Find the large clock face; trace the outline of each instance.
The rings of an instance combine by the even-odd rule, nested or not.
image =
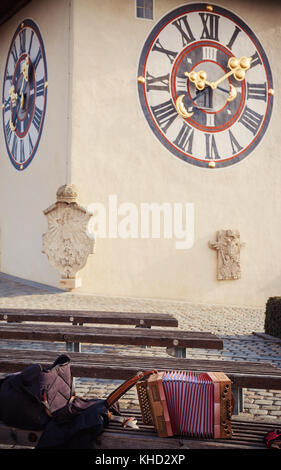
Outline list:
[[[44,46],[40,32],[36,24],[31,19],[25,19],[18,27],[12,40],[8,54],[4,73],[2,107],[4,137],[8,154],[12,163],[17,170],[23,170],[30,164],[37,150],[43,126],[46,108],[47,92],[47,70]]]
[[[203,167],[219,168],[230,165],[243,159],[253,151],[264,135],[272,113],[273,97],[273,89],[272,76],[268,60],[261,44],[247,24],[233,13],[219,6],[199,3],[182,6],[163,17],[150,33],[141,52],[138,71],[138,86],[140,101],[144,114],[155,135],[168,150],[185,161]]]

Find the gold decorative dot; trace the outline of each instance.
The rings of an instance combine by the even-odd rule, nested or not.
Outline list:
[[[24,23],[21,23],[21,28],[25,27],[24,26]]]
[[[213,9],[213,6],[211,5],[207,5],[206,8],[207,11],[211,11],[212,13]]]
[[[20,170],[23,170],[23,165],[20,165]]]
[[[210,161],[208,165],[209,165],[210,168],[215,168],[216,167],[216,163],[214,161]]]
[[[145,77],[141,76],[138,77],[138,82],[144,84],[145,82]]]
[[[268,92],[269,96],[273,96],[274,94],[274,90],[273,89],[269,89]]]
[[[48,86],[48,82],[46,80],[45,84],[45,88],[49,87]]]

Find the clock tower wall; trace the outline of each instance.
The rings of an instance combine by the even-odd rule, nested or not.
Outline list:
[[[155,20],[144,20],[135,18],[134,4],[131,0],[113,1],[75,0],[73,10],[73,75],[72,180],[79,189],[79,194],[84,204],[99,203],[104,207],[107,219],[119,209],[117,219],[127,224],[127,232],[122,231],[122,222],[110,235],[106,226],[106,236],[97,237],[96,251],[81,272],[83,283],[81,290],[103,295],[165,298],[186,300],[191,302],[248,305],[263,305],[269,295],[280,295],[281,266],[280,243],[281,236],[280,199],[280,181],[281,167],[278,112],[280,101],[278,87],[281,71],[279,56],[280,32],[280,6],[273,2],[254,2],[241,0],[220,2],[224,7],[234,12],[251,26],[262,44],[270,61],[276,93],[271,122],[260,143],[247,158],[230,165],[219,168],[203,167],[188,163],[172,154],[154,134],[141,109],[138,93],[138,65],[144,43],[150,32],[163,15],[182,5],[181,1],[155,1]],[[186,249],[177,248],[177,238],[174,230],[171,238],[144,237],[140,229],[141,203],[169,204],[172,211],[178,202],[185,208],[187,203],[194,204],[194,226],[189,212],[190,231],[194,228],[194,243]],[[239,230],[241,239],[245,244],[240,253],[241,278],[229,280],[217,280],[217,252],[209,248],[209,241],[215,241],[217,230]],[[137,213],[139,226],[133,231],[132,225]],[[161,61],[170,60],[162,54]],[[238,132],[237,141],[241,138]]]
[[[58,187],[68,181],[69,164],[68,160],[69,152],[69,82],[70,62],[69,23],[70,19],[69,2],[65,0],[33,0],[7,21],[0,26],[1,47],[0,52],[0,87],[2,99],[4,71],[9,49],[16,29],[27,19],[32,20],[37,26],[41,34],[45,51],[47,76],[44,84],[47,98],[45,119],[36,153],[30,164],[21,170],[18,164],[19,158],[14,162],[17,169],[9,158],[3,131],[3,116],[1,116],[0,161],[0,216],[1,238],[1,261],[0,270],[5,273],[17,276],[22,278],[53,285],[57,285],[59,275],[50,265],[46,256],[42,252],[42,234],[46,231],[47,225],[43,210],[53,203]],[[31,37],[27,31],[26,36],[26,46],[27,48]],[[35,34],[32,42],[35,46]],[[18,151],[20,145],[18,141]]]
[[[100,295],[175,299],[197,303],[251,305],[263,305],[269,296],[280,295],[281,269],[280,241],[281,237],[280,199],[281,195],[280,121],[278,111],[281,107],[279,90],[281,71],[280,52],[281,28],[281,7],[274,1],[222,0],[219,5],[241,18],[254,32],[266,54],[273,77],[274,103],[271,116],[261,132],[254,126],[261,125],[258,116],[266,112],[258,106],[254,112],[249,100],[247,113],[241,116],[246,105],[240,111],[243,133],[231,127],[225,129],[231,154],[242,148],[241,156],[229,164],[221,165],[225,155],[224,138],[219,143],[219,132],[202,132],[202,142],[197,141],[198,127],[193,132],[187,127],[180,127],[175,135],[170,137],[161,105],[166,101],[168,118],[176,116],[172,123],[180,122],[175,107],[169,105],[170,95],[157,102],[148,102],[156,87],[167,89],[167,65],[176,58],[166,53],[173,50],[175,43],[169,43],[169,35],[159,37],[155,53],[160,62],[144,76],[152,89],[144,98],[139,70],[145,63],[143,51],[150,52],[152,48],[144,49],[150,34],[164,17],[184,5],[180,0],[154,0],[154,20],[136,19],[134,0],[33,0],[0,27],[0,88],[2,94],[5,65],[13,34],[24,19],[29,18],[39,27],[44,42],[48,75],[46,115],[38,149],[31,163],[22,172],[11,164],[2,131],[0,142],[0,194],[1,272],[56,286],[60,276],[50,265],[46,255],[42,253],[42,236],[48,228],[43,211],[55,202],[57,190],[61,185],[73,183],[78,188],[79,204],[96,208],[95,221],[99,223],[95,254],[89,257],[86,266],[81,270],[82,286],[78,291]],[[223,254],[216,247],[221,232],[226,230],[235,241],[240,233],[239,258],[235,258],[241,274],[231,279],[218,279],[218,265]],[[252,96],[264,92],[263,81],[258,72],[252,76],[246,71],[247,80],[261,86],[250,89]],[[210,68],[208,78],[215,80],[227,71],[219,64]],[[224,36],[217,38],[224,41],[222,49],[240,39],[234,28],[228,42]],[[247,153],[247,139],[257,129],[257,135],[253,151]],[[203,13],[200,32],[196,27],[191,33],[200,39],[206,17]],[[179,150],[184,145],[189,152],[189,158],[181,158]],[[256,54],[240,47],[237,56]],[[238,97],[248,95],[242,82]],[[225,125],[225,116],[218,114],[219,124]],[[200,102],[212,101],[203,94]],[[188,116],[179,126],[191,123]],[[207,123],[209,127],[213,124],[212,115]],[[155,128],[158,123],[162,133]],[[259,104],[264,101],[252,99]],[[213,25],[215,35],[216,20]]]

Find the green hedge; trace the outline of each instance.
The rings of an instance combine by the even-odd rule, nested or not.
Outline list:
[[[270,297],[266,303],[265,320],[265,333],[276,337],[281,339],[281,297]]]

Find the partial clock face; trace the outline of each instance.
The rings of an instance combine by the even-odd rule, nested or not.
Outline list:
[[[138,86],[140,102],[145,116],[152,130],[161,143],[172,153],[183,160],[198,166],[217,168],[230,165],[243,159],[253,151],[264,135],[272,113],[273,97],[273,88],[272,75],[268,60],[261,44],[249,26],[235,14],[219,6],[200,4],[186,4],[174,10],[161,19],[148,36],[141,53],[138,71]]]
[[[43,127],[46,108],[47,94],[47,67],[44,46],[40,32],[36,24],[31,19],[25,19],[18,27],[12,40],[8,54],[4,73],[2,107],[4,137],[8,154],[13,165],[18,170],[23,170],[30,164],[37,150]]]

